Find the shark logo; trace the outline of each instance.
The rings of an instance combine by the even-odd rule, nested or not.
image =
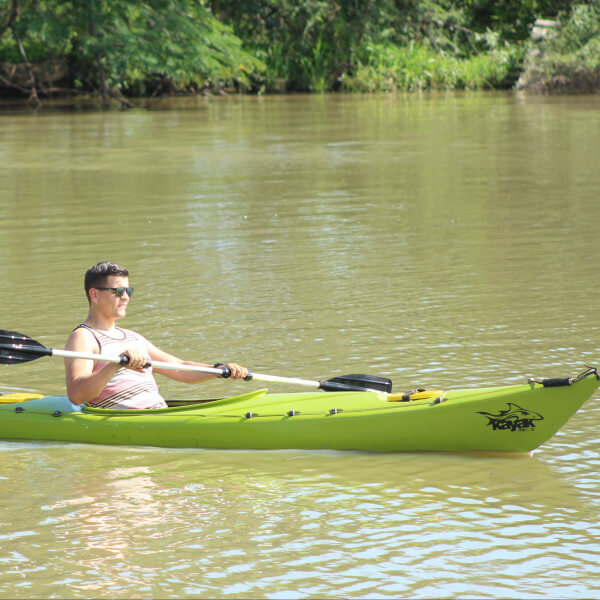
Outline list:
[[[478,412],[488,418],[488,425],[492,426],[492,430],[499,430],[522,431],[535,428],[535,421],[544,420],[540,414],[524,409],[513,403],[508,403],[508,408],[499,412],[498,414],[493,414],[485,412]]]

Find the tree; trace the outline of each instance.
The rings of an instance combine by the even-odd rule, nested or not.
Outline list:
[[[277,87],[276,80],[285,80],[285,89],[319,91],[335,88],[340,76],[350,68],[354,60],[354,52],[361,42],[370,25],[375,22],[383,0],[357,0],[347,1],[323,0],[211,0],[214,13],[222,20],[232,25],[236,34],[256,49],[267,66],[268,78],[267,87]]]
[[[11,0],[8,2],[4,2],[5,6],[5,18],[3,23],[0,27],[0,40],[5,33],[10,31],[12,35],[12,39],[18,51],[27,72],[28,79],[29,97],[31,103],[36,107],[40,105],[40,101],[38,95],[36,81],[33,69],[30,63],[18,29],[18,24],[21,11],[20,0]],[[0,74],[0,81],[4,81],[10,85],[14,82],[6,79]]]
[[[125,96],[172,89],[201,88],[205,85],[225,85],[250,86],[252,73],[261,69],[261,62],[243,50],[241,41],[225,26],[217,20],[201,2],[190,0],[146,0],[142,3],[131,0],[22,0],[13,22],[12,31],[22,30],[23,48],[37,49],[38,58],[62,58],[68,62],[72,88],[80,90],[97,90],[105,107],[113,97],[125,106],[132,105]],[[10,44],[0,45],[0,56],[11,52]],[[13,35],[12,46],[17,42],[17,36]]]

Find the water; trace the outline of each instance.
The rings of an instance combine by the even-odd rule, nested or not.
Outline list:
[[[176,100],[152,112],[47,111],[35,116],[18,112],[0,114],[0,326],[25,333],[52,347],[62,347],[70,329],[86,317],[83,271],[97,260],[110,259],[129,267],[136,292],[124,323],[175,355],[203,361],[236,360],[259,372],[319,379],[361,371],[392,377],[397,391],[423,386],[438,389],[522,382],[529,376],[569,376],[598,361],[597,208],[600,99],[594,96],[550,98],[478,93],[396,97],[310,96]],[[422,454],[388,455],[304,451],[260,452],[118,448],[65,444],[0,442],[0,484],[6,507],[0,522],[0,597],[126,598],[201,597],[209,598],[592,597],[600,595],[598,395],[532,457]],[[50,394],[65,390],[61,361],[45,358],[22,366],[0,367],[0,389],[27,388]],[[189,388],[163,378],[158,384],[166,397],[212,397],[250,391],[252,383],[221,381]]]

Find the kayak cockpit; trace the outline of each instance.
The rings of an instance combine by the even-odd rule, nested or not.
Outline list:
[[[83,412],[89,414],[125,414],[129,415],[142,414],[161,414],[167,412],[171,413],[177,411],[197,410],[199,404],[209,407],[222,406],[260,398],[264,396],[268,393],[268,389],[261,389],[241,395],[233,397],[213,400],[209,399],[191,400],[179,400],[167,401],[168,408],[148,409],[113,409],[97,408],[85,405],[81,408]]]
[[[154,409],[108,409],[91,407],[85,404],[77,405],[70,402],[67,396],[47,396],[31,393],[21,393],[9,394],[0,396],[0,406],[19,412],[30,412],[54,414],[63,414],[77,412],[97,414],[112,414],[123,413],[127,415],[171,412],[179,410],[192,410],[200,405],[211,406],[221,406],[262,397],[267,394],[268,389],[262,389],[234,397],[218,399],[167,400],[168,408]]]

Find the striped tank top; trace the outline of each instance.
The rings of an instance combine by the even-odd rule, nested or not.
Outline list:
[[[157,385],[153,376],[151,367],[146,369],[144,373],[121,367],[97,397],[87,404],[94,407],[116,409],[139,409],[166,408],[167,404],[160,394]],[[114,330],[114,337],[95,329],[85,324],[78,326],[90,332],[98,343],[100,353],[110,356],[118,356],[128,349],[135,347],[141,348],[150,360],[144,338],[135,332],[117,327]],[[108,363],[101,361],[95,361],[93,369],[94,373]]]

